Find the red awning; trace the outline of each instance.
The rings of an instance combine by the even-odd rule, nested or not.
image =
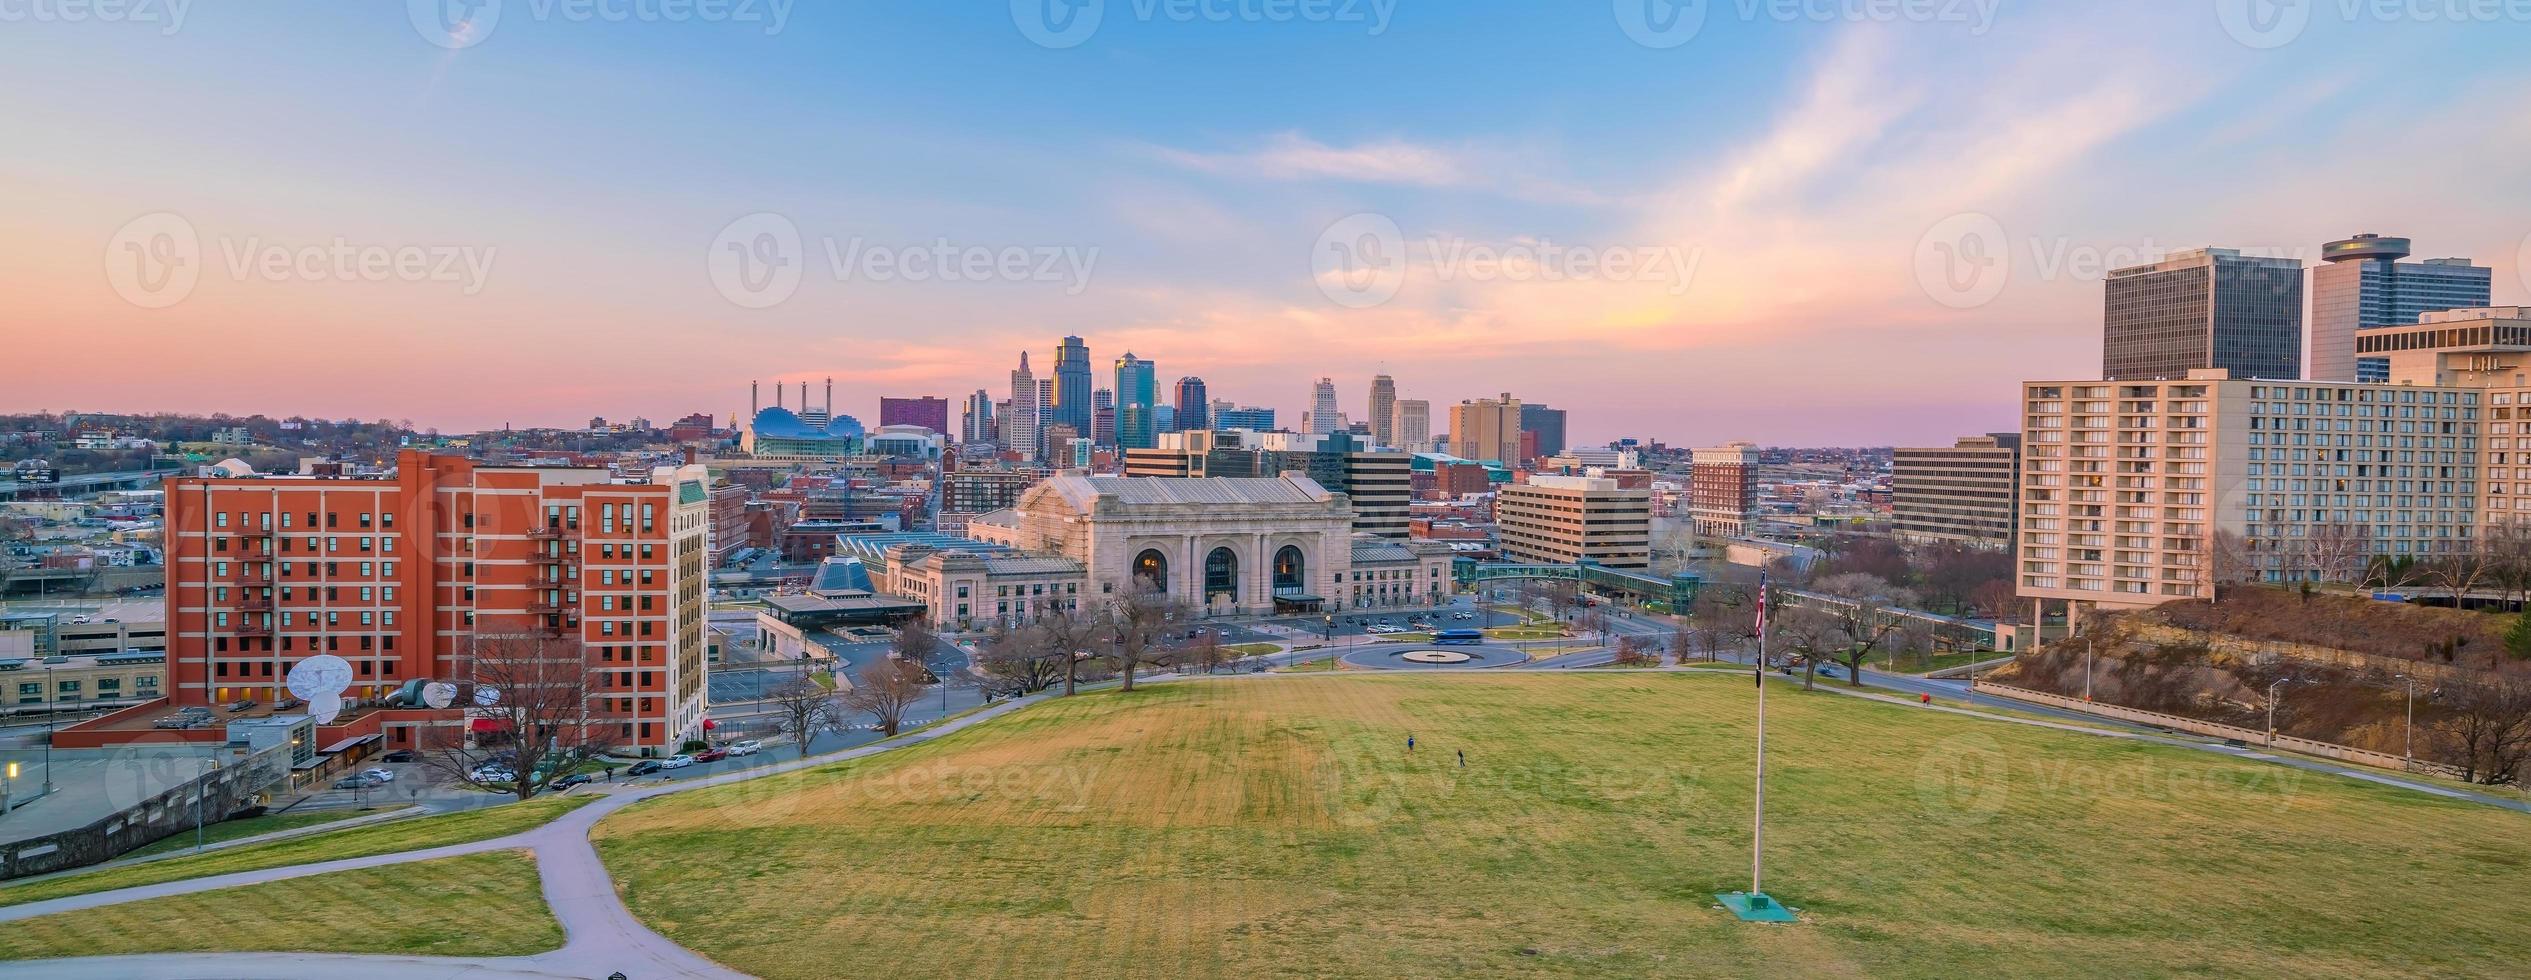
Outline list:
[[[708,731],[717,729],[717,722],[708,718],[703,721],[703,728]]]
[[[471,731],[477,733],[508,731],[509,726],[506,720],[491,718],[476,718],[471,721]]]

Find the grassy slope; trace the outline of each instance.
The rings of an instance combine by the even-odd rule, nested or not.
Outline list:
[[[293,830],[371,815],[354,809],[280,813],[224,821],[203,827],[202,844],[213,844],[288,830]],[[196,844],[196,834],[187,831],[133,851],[123,857],[143,857],[192,849]]]
[[[495,838],[537,827],[594,798],[584,796],[547,798],[449,814],[405,820],[134,865],[109,868],[0,887],[0,906],[191,878],[411,850]]]
[[[564,935],[543,901],[535,866],[526,852],[497,852],[164,898],[29,919],[0,930],[0,959],[174,952],[303,951],[437,955],[523,955],[560,948]]]
[[[896,976],[1415,976],[1461,974],[2129,975],[2189,972],[2215,976],[2512,974],[2531,928],[2519,881],[2531,854],[2523,816],[2255,763],[1778,689],[1770,704],[1770,888],[1812,917],[1796,928],[1744,928],[1711,908],[1711,892],[1747,885],[1750,685],[1733,677],[1608,674],[1332,677],[1169,685],[1048,704],[949,738],[868,760],[641,804],[600,824],[600,845],[636,912],[672,937],[731,966],[768,977],[826,976],[836,963],[886,963]]]

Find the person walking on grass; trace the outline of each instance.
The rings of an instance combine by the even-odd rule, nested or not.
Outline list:
[[[1414,736],[1410,734],[1407,739],[1406,745],[1407,749],[1410,753],[1414,750],[1415,744],[1415,740]]]
[[[1460,768],[1466,768],[1466,759],[1464,749],[1457,751],[1458,764]]]

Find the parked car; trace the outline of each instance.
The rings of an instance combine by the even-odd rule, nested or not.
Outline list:
[[[388,763],[410,763],[420,761],[420,754],[412,749],[390,751],[381,757],[381,761]]]
[[[346,777],[334,783],[334,788],[355,790],[370,788],[383,785],[384,781],[364,773]]]
[[[727,747],[730,756],[737,757],[751,756],[762,749],[761,741],[750,739],[736,742]]]
[[[658,761],[660,768],[669,770],[680,769],[694,765],[696,760],[694,756],[683,754],[677,754]]]
[[[586,773],[575,773],[556,780],[549,785],[551,789],[566,789],[592,782],[594,777]]]
[[[1473,618],[1473,614],[1464,612],[1453,614],[1452,619],[1455,621],[1465,621]]]
[[[693,756],[693,761],[697,763],[710,763],[724,760],[731,755],[727,748],[716,748],[704,751]]]
[[[503,784],[516,782],[517,776],[515,771],[508,768],[496,766],[484,766],[477,768],[470,773],[470,777],[474,782],[490,784]]]
[[[659,772],[664,768],[661,762],[654,760],[647,760],[636,763],[627,769],[627,776],[640,776]]]
[[[363,771],[361,775],[372,777],[383,783],[393,782],[396,778],[396,772],[382,768],[371,768]]]

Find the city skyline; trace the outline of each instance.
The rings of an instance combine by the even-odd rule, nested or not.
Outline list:
[[[450,432],[737,409],[744,382],[838,379],[838,411],[873,418],[879,396],[969,392],[1007,371],[1007,352],[1068,334],[1206,377],[1213,390],[1299,418],[1307,381],[1331,375],[1355,404],[1376,372],[1437,405],[1503,391],[1571,411],[1576,446],[1628,435],[1690,446],[1735,437],[1782,445],[1932,444],[2009,425],[2013,378],[2071,376],[2096,364],[2102,274],[2202,245],[2318,261],[2321,245],[2361,230],[2412,238],[2422,256],[2465,255],[2493,270],[2495,304],[2531,301],[2524,263],[2531,141],[2513,32],[2315,12],[2287,38],[2229,31],[2215,4],[2168,10],[1997,10],[1977,22],[1783,21],[1715,10],[1685,44],[1635,36],[1607,11],[1487,6],[1483,16],[1440,18],[1405,9],[1383,25],[1217,23],[1111,16],[1085,44],[1040,45],[1004,9],[798,9],[786,23],[605,24],[517,14],[485,37],[419,37],[401,9],[200,10],[170,33],[128,23],[29,23],[0,122],[53,136],[1,163],[0,197],[20,219],[5,248],[28,287],[0,300],[9,345],[37,366],[123,351],[107,383],[38,370],[0,407],[410,418]],[[835,258],[926,253],[1022,249],[1026,275],[958,283],[832,274]],[[780,299],[715,283],[712,255],[769,227],[795,230],[808,276]],[[1554,68],[1553,81],[1467,95],[1410,85],[1359,100],[1359,81],[1513,57]],[[1465,260],[1524,249],[1640,257],[1643,276],[1544,281]],[[1388,296],[1358,293],[1314,263],[1324,245],[1384,237],[1411,255]],[[103,266],[112,249],[190,241],[198,280],[173,295]],[[2401,181],[2364,181],[2314,163],[2352,144],[2400,148]],[[2345,64],[2435,65],[2429,86],[2455,96],[2421,103]],[[1155,72],[1206,82],[1125,105],[1097,97]],[[361,260],[418,249],[413,281],[364,281]],[[46,83],[98,63],[125,70],[75,90]],[[340,370],[346,347],[393,368]],[[1694,87],[1709,99],[1625,98]]]

